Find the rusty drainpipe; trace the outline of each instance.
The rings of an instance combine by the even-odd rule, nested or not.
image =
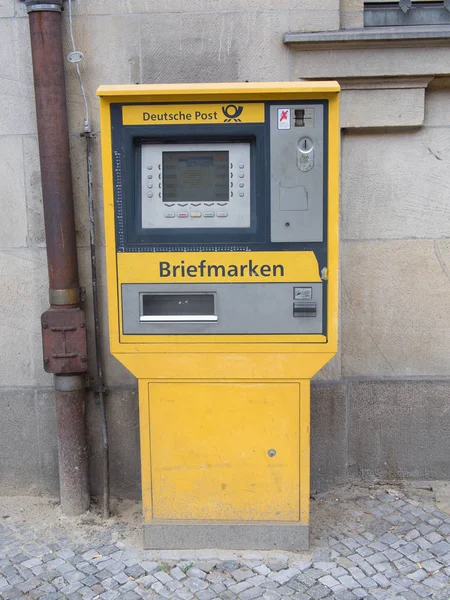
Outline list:
[[[74,516],[84,513],[90,506],[85,418],[87,351],[85,316],[80,306],[81,295],[79,282],[72,183],[62,41],[61,16],[63,0],[24,0],[29,16],[43,199],[49,281],[49,297],[50,307],[41,317],[43,341],[44,371],[54,374],[59,455],[60,496],[63,514]]]

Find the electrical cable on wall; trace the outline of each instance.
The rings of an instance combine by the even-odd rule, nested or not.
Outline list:
[[[68,0],[69,25],[69,29],[72,47],[72,52],[68,56],[68,61],[75,65],[78,78],[84,103],[85,109],[84,131],[90,134],[91,130],[89,108],[85,91],[79,66],[79,63],[84,59],[84,55],[81,51],[77,50],[74,38],[73,29],[72,6],[72,0]]]
[[[84,131],[81,135],[86,139],[88,197],[91,268],[93,301],[95,349],[96,358],[97,380],[94,390],[97,396],[101,419],[102,435],[102,471],[103,475],[102,506],[102,514],[105,519],[110,516],[109,479],[109,450],[106,415],[104,396],[105,390],[103,379],[103,370],[101,352],[101,343],[98,288],[95,234],[95,221],[93,197],[92,160],[92,139],[96,136],[92,132],[88,102],[79,65],[84,56],[82,52],[77,50],[73,33],[72,0],[68,0],[69,27],[72,49],[67,58],[69,62],[75,65],[85,109],[84,126]]]

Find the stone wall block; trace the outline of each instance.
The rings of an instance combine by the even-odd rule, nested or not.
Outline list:
[[[450,189],[450,170],[447,165],[450,158],[450,141],[447,129],[425,127],[418,131],[359,134],[347,134],[343,135],[341,172],[342,176],[341,204],[342,208],[342,234],[344,239],[447,238],[449,233],[450,206],[448,200]]]
[[[35,403],[35,395],[34,390],[0,389],[0,412],[1,416],[0,423],[0,471],[1,493],[5,495],[38,494],[41,488],[39,449],[36,424]]]
[[[74,133],[70,137],[71,162],[73,186],[77,239],[77,243],[78,247],[88,247],[90,243],[89,231],[90,227],[89,217],[87,159],[86,140],[78,134]],[[96,228],[96,245],[100,253],[104,245],[103,204],[102,175],[101,166],[100,143],[100,139],[96,137],[91,140],[92,148],[92,166],[94,215]]]
[[[450,113],[449,109],[450,101],[450,89],[448,88],[441,89],[432,87],[431,89],[427,89],[425,107],[425,126],[442,127],[448,128],[450,125]],[[449,87],[450,85],[450,80],[445,81]]]
[[[314,383],[311,387],[311,490],[316,491],[323,491],[331,486],[345,483],[347,479],[347,458],[346,401],[345,384],[341,382],[333,384],[325,383]]]
[[[111,389],[105,397],[110,455],[110,477],[111,495],[116,497],[138,499],[141,492],[139,429],[138,395],[136,389]],[[102,435],[99,409],[95,395],[91,393],[88,400],[87,411],[88,432],[90,451],[90,471],[91,491],[92,495],[101,495],[102,487]]]
[[[28,246],[32,246],[45,247],[45,238],[43,204],[38,141],[36,136],[27,136],[23,138],[24,174],[27,214]]]
[[[337,10],[323,11],[282,10],[277,7],[273,11],[263,11],[182,13],[149,15],[141,17],[142,83],[174,82],[264,81],[289,79],[289,51],[282,43],[282,34],[291,29],[301,30],[334,29],[338,28],[339,14]]]
[[[0,209],[2,216],[0,223],[0,247],[7,248],[18,248],[27,246],[27,221],[25,191],[23,171],[24,171],[24,162],[22,140],[21,136],[0,136]]]
[[[343,89],[340,106],[341,128],[413,127],[422,125],[424,117],[424,101],[425,89],[417,87],[408,89],[347,89]]]
[[[343,247],[343,260],[342,283],[343,291],[342,314],[342,369],[344,377],[364,376],[393,377],[418,376],[450,376],[450,322],[447,317],[450,311],[450,241],[430,241],[412,240],[408,241],[366,242],[346,242]]]
[[[231,13],[181,13],[146,15],[141,17],[140,31],[142,54],[142,83],[217,81],[234,81],[239,79],[239,64],[238,41],[239,35],[242,31],[242,24],[237,22]],[[245,13],[241,16],[245,18]]]
[[[28,19],[0,19],[0,113],[2,117],[0,121],[0,135],[6,135],[35,134],[36,130],[34,89],[33,84],[30,42]]]
[[[425,75],[448,75],[450,68],[450,47],[421,47],[399,48],[366,48],[348,49],[332,48],[325,50],[304,50],[300,48],[291,47],[292,74],[291,79],[302,78],[340,78],[353,77],[357,78],[366,77],[410,76]]]
[[[37,430],[39,449],[40,475],[40,486],[44,494],[55,496],[59,496],[59,479],[58,444],[56,414],[55,394],[53,389],[38,389],[36,392],[36,414]]]
[[[450,479],[450,464],[448,458],[450,451],[450,414],[449,407],[450,381],[361,381],[348,383],[349,423],[349,450],[350,472],[354,477],[372,479],[400,479],[404,478],[425,479]]]
[[[13,17],[15,12],[14,9],[14,4],[15,4],[14,0],[0,0],[0,18],[9,17]]]
[[[77,48],[83,51],[85,57],[80,64],[80,71],[82,76],[94,130],[98,132],[99,122],[99,101],[96,95],[97,88],[103,84],[116,84],[139,83],[139,17],[135,15],[107,16],[73,17],[73,27]],[[77,74],[74,64],[66,62],[66,83],[68,100],[69,126],[71,132],[78,134],[83,131],[85,110]],[[63,17],[64,51],[66,55],[72,50],[67,19]]]
[[[364,11],[363,0],[340,0],[340,17],[341,15],[340,26],[341,29],[350,29],[363,28],[364,24]]]
[[[273,10],[298,9],[309,11],[317,9],[317,0],[188,0],[99,0],[93,4],[90,0],[77,0],[73,5],[73,15],[84,15],[95,14],[100,15],[123,14],[145,14],[203,12],[223,12],[253,10]],[[324,11],[339,10],[339,0],[325,0],[320,3],[320,8]]]
[[[51,385],[51,375],[44,373],[42,361],[42,346],[40,320],[40,315],[48,306],[48,285],[46,261],[46,255],[44,250],[17,249],[0,251],[0,279],[3,283],[3,292],[0,298],[0,311],[2,318],[0,325],[0,339],[2,339],[2,351],[0,355],[0,386],[26,386]]]

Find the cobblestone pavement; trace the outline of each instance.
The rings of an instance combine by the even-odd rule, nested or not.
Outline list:
[[[83,522],[60,519],[49,524],[6,513],[0,502],[0,598],[7,600],[15,598],[89,600],[139,599],[210,600],[251,600],[255,599],[276,600],[285,596],[295,600],[403,599],[416,600],[423,598],[446,600],[450,599],[450,516],[437,509],[431,497],[421,497],[398,489],[362,487],[335,491],[319,497],[312,505],[314,535],[312,553],[254,552],[231,553],[222,551],[174,552],[146,552],[126,542],[128,523],[113,518],[106,524],[90,527],[88,519]]]

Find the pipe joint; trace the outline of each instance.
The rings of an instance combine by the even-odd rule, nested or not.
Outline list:
[[[54,375],[54,387],[56,391],[67,392],[79,391],[80,390],[85,390],[87,386],[86,381],[86,377],[84,374],[80,375],[61,375],[57,374],[59,375]]]
[[[52,306],[57,306],[76,305],[80,303],[81,299],[81,290],[77,287],[78,288],[56,289],[49,289],[49,301]]]
[[[25,0],[26,10],[27,8],[27,13],[36,12],[41,12],[45,11],[50,12],[61,12],[63,8],[63,0]]]

